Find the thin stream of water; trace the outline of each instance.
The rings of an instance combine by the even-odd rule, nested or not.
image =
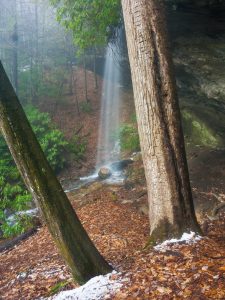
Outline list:
[[[115,45],[108,45],[106,52],[106,56],[104,72],[104,80],[102,93],[101,106],[100,123],[98,140],[98,144],[96,165],[96,169],[98,169],[104,165],[108,165],[112,162],[120,159],[120,149],[119,145],[118,140],[116,136],[119,130],[121,93],[120,91],[121,73],[119,62],[119,52]]]
[[[106,54],[104,72],[102,93],[101,104],[100,123],[98,137],[97,155],[95,172],[88,176],[83,177],[71,187],[64,191],[67,192],[77,189],[86,184],[99,180],[98,173],[99,169],[103,166],[111,170],[111,176],[104,181],[105,183],[114,184],[121,184],[124,178],[121,170],[116,170],[111,168],[112,163],[120,160],[120,144],[118,139],[118,135],[120,123],[121,85],[120,53],[117,44],[109,44],[106,50]]]

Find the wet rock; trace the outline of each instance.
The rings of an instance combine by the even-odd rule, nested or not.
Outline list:
[[[117,171],[120,171],[124,169],[129,165],[133,163],[133,160],[131,159],[126,159],[122,160],[114,162],[110,165],[110,169]]]
[[[106,167],[102,167],[102,169],[101,167],[98,173],[99,178],[102,179],[106,179],[110,177],[111,175],[112,174],[110,169]]]

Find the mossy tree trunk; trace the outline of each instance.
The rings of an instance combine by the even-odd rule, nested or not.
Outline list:
[[[101,274],[105,274],[112,270],[111,268],[97,250],[87,235],[60,184],[46,159],[42,150],[34,134],[3,67],[0,61],[0,128],[7,143],[19,170],[27,186],[40,208],[49,230],[62,255],[70,267],[74,277],[79,283],[83,283],[95,276]]]
[[[154,243],[161,240],[176,236],[180,236],[184,231],[200,231],[195,215],[189,177],[185,151],[184,140],[181,125],[181,121],[171,54],[167,37],[165,14],[163,1],[159,0],[122,0],[123,11],[131,70],[139,133],[148,191],[150,228],[150,242]]]

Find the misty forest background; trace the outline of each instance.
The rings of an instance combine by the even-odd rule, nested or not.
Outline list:
[[[130,278],[124,289],[115,299],[146,299],[173,299],[174,295],[179,299],[224,299],[224,249],[225,163],[225,6],[222,0],[166,0],[167,23],[174,64],[191,185],[197,220],[205,237],[195,244],[182,243],[157,253],[155,249],[146,250],[149,234],[149,214],[145,173],[141,154],[123,17],[120,0],[106,0],[102,6],[102,0],[87,1],[33,0],[0,0],[0,59],[15,90],[47,159],[52,167],[78,216],[100,253],[121,272],[119,276]],[[5,299],[30,299],[54,294],[61,290],[77,287],[67,267],[53,244],[40,214],[18,171],[4,139],[0,133],[0,250],[3,263],[0,278]],[[119,178],[99,179],[96,175],[105,154],[116,156],[116,163],[122,170]],[[110,83],[119,96],[118,114],[111,108],[104,114],[102,110],[106,81]],[[102,138],[99,130],[101,126],[105,128],[111,149],[102,149],[99,142]],[[117,70],[116,80],[106,74],[107,65]],[[116,122],[111,122],[111,116],[115,117]],[[109,93],[109,104],[113,96]]]
[[[31,1],[2,0],[0,16],[0,58],[46,155],[54,170],[60,177],[65,187],[71,186],[71,182],[82,176],[89,174],[94,170],[96,158],[102,82],[107,43],[115,45],[120,57],[119,63],[115,53],[115,63],[119,64],[121,75],[119,84],[122,91],[120,128],[110,134],[119,138],[123,157],[128,157],[132,152],[140,150],[136,121],[125,36],[121,15],[117,3],[111,20],[104,19],[104,10],[99,22],[101,27],[96,38],[96,28],[90,26],[78,34],[73,34],[73,26],[82,24],[82,12],[76,25],[64,20],[64,10],[57,9],[50,4],[57,5],[57,1]],[[223,31],[224,21],[220,11],[220,2],[211,3],[210,10],[203,2],[194,7],[183,1],[173,2],[168,5],[168,17],[177,77],[185,138],[188,152],[194,153],[196,147],[209,149],[222,148],[224,144],[224,69],[221,63],[224,51],[224,35]],[[33,207],[32,199],[21,180],[3,138],[0,138],[0,171],[1,199],[0,208],[1,236],[8,237],[23,232],[32,225],[28,215],[16,214],[12,223],[9,217],[17,211],[23,211]],[[122,27],[122,33],[118,39],[118,27]],[[57,23],[56,16],[61,23]]]
[[[74,182],[82,175],[86,175],[92,171],[95,166],[101,94],[102,94],[102,78],[104,74],[104,65],[106,48],[108,39],[116,45],[115,49],[120,49],[120,64],[126,74],[129,69],[124,30],[123,37],[118,40],[116,26],[106,36],[102,35],[94,46],[88,45],[89,41],[84,44],[81,36],[79,45],[75,46],[76,42],[71,30],[59,24],[56,19],[57,11],[48,1],[1,1],[0,32],[0,57],[13,86],[25,110],[34,131],[51,165],[66,186],[70,186],[71,178]],[[2,136],[0,140],[1,164],[1,200],[0,209],[1,235],[5,237],[14,236],[25,231],[32,226],[32,217],[22,213],[14,214],[22,211],[33,208],[34,204],[21,179],[18,171]],[[122,148],[135,151],[139,149],[139,143],[136,125],[124,124],[118,131],[112,130],[111,136],[124,136],[124,142]],[[131,86],[130,74],[124,77],[118,84]],[[121,23],[121,15],[119,11],[114,17],[116,23]],[[133,98],[130,90],[127,98]],[[93,119],[96,126],[92,129]],[[135,122],[134,113],[131,118]],[[129,140],[128,135],[134,136]]]
[[[15,90],[18,95],[41,145],[52,167],[58,174],[70,160],[79,161],[84,158],[87,140],[79,135],[79,128],[82,124],[77,124],[66,137],[63,131],[67,116],[60,116],[60,111],[67,103],[71,97],[75,99],[75,104],[71,113],[79,116],[83,112],[91,113],[91,105],[87,94],[81,95],[78,99],[74,69],[85,66],[81,76],[84,81],[83,85],[86,92],[88,88],[86,62],[85,55],[76,56],[76,49],[73,44],[72,32],[66,32],[64,28],[57,23],[55,9],[46,1],[1,1],[0,26],[0,57]],[[1,136],[0,143],[0,150],[1,156],[0,167],[1,201],[0,208],[1,230],[4,237],[15,235],[22,232],[31,225],[28,216],[17,216],[12,224],[6,219],[16,211],[21,211],[30,207],[31,198],[20,178],[20,176],[4,141]],[[89,64],[96,64],[96,52],[91,51],[88,57]],[[57,116],[57,122],[54,122],[53,118]],[[97,77],[95,85],[97,89]]]

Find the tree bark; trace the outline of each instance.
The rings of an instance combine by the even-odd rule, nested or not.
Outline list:
[[[48,163],[34,134],[8,78],[0,61],[0,128],[21,174],[27,186],[41,210],[49,230],[55,242],[64,258],[70,267],[74,277],[80,284],[99,274],[105,274],[112,270],[111,268],[99,253],[87,235],[60,184]]]
[[[158,0],[122,0],[124,18],[132,78],[139,133],[147,184],[149,205],[150,233],[150,243],[154,243],[172,237],[179,237],[185,231],[194,231],[200,232],[195,215],[187,165],[180,113],[171,53],[169,47],[168,36],[166,28],[164,1]]]

